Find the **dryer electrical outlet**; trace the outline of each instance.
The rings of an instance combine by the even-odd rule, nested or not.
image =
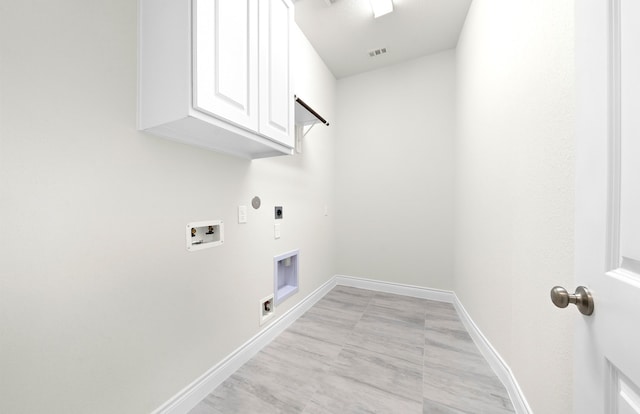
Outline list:
[[[278,219],[283,219],[283,207],[281,206],[276,206],[274,211],[275,219],[280,220]]]

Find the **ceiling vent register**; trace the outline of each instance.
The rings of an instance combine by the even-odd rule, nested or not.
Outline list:
[[[376,57],[387,53],[387,48],[379,48],[381,49],[377,49],[369,51],[369,56],[372,57]]]

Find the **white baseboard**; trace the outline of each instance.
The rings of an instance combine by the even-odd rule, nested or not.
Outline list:
[[[334,276],[333,277],[253,337],[224,359],[182,390],[151,414],[180,414],[187,413],[223,382],[267,345],[324,296],[336,285]]]
[[[452,303],[479,350],[507,389],[517,414],[533,414],[511,370],[473,321],[454,292],[342,275],[336,275],[305,298],[299,303],[245,343],[219,363],[189,385],[156,410],[151,414],[180,414],[187,413],[245,363],[255,355],[337,285],[346,286],[443,302]]]
[[[457,296],[454,293],[454,299],[453,303],[460,318],[465,327],[471,336],[474,342],[482,354],[505,387],[514,406],[516,414],[533,414],[533,413],[521,389],[510,368],[491,344],[471,318]]]
[[[416,286],[399,284],[390,282],[349,276],[341,275],[335,275],[336,285],[346,286],[382,292],[402,295],[412,297],[450,303],[453,303],[455,296],[453,292]]]

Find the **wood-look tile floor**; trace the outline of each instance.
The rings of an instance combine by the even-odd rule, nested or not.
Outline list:
[[[489,413],[494,414],[513,413],[514,409],[504,387],[479,352],[451,304],[340,286],[335,288],[257,355],[238,370],[192,410],[191,414],[274,413],[334,414],[364,413],[429,414]]]

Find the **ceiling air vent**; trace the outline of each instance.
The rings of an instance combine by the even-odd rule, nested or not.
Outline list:
[[[387,48],[379,48],[381,49],[377,49],[369,51],[369,56],[371,57],[375,57],[387,53]]]

